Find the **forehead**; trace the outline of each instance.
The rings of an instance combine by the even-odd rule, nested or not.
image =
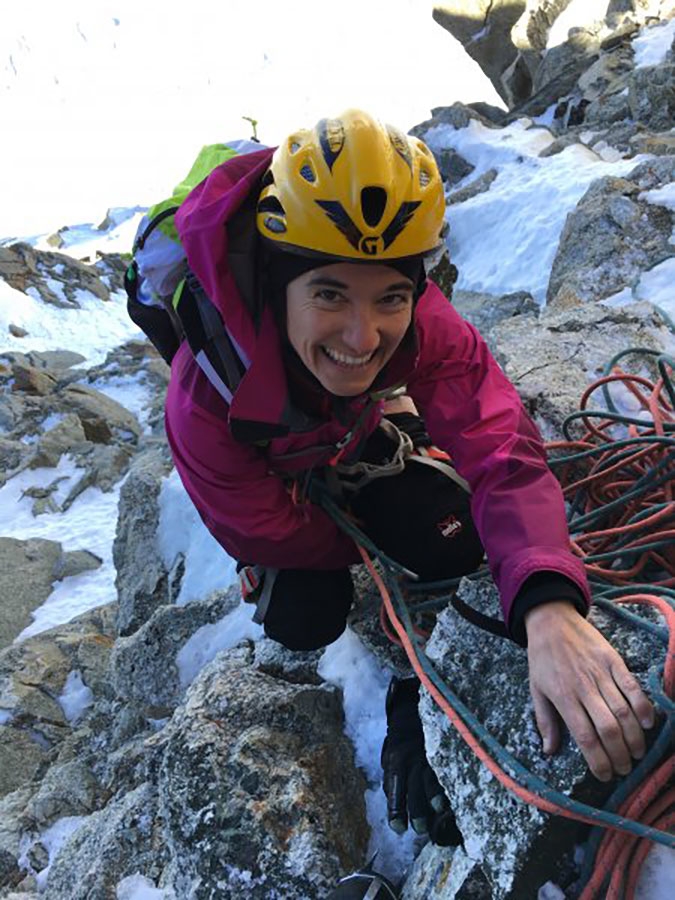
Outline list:
[[[392,288],[400,289],[413,287],[412,281],[400,272],[389,266],[382,264],[372,264],[364,265],[352,263],[342,262],[332,264],[308,271],[298,278],[296,282],[304,287],[309,287],[315,285],[332,283],[335,287],[356,288],[377,291]]]

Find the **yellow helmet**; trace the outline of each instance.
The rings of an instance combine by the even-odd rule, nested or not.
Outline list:
[[[314,252],[347,260],[383,261],[424,254],[439,246],[445,210],[442,181],[433,155],[423,142],[375,119],[360,110],[348,110],[336,119],[322,119],[313,129],[294,132],[275,151],[270,168],[265,176],[257,207],[257,229],[264,237],[284,248]]]

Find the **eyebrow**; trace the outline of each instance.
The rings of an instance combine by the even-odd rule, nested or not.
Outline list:
[[[317,275],[311,279],[307,284],[308,287],[320,285],[332,287],[344,290],[348,290],[350,285],[328,276]],[[414,284],[409,280],[405,280],[394,283],[384,288],[382,292],[398,290],[412,290]]]

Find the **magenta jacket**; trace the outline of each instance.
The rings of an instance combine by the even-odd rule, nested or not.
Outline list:
[[[190,194],[175,217],[190,267],[219,311],[247,371],[229,403],[212,387],[184,342],[174,359],[166,406],[166,428],[176,467],[187,491],[209,530],[232,557],[272,567],[331,569],[361,561],[354,545],[321,508],[312,504],[295,505],[287,489],[287,475],[328,462],[343,439],[345,459],[380,420],[382,401],[373,405],[369,397],[354,398],[317,421],[291,405],[280,337],[270,308],[263,305],[254,319],[255,300],[249,293],[255,254],[246,252],[247,233],[254,246],[252,201],[273,151],[263,150],[226,161]],[[559,573],[574,582],[588,601],[588,588],[582,563],[568,550],[568,535],[561,489],[547,465],[541,439],[513,387],[502,372],[476,329],[461,318],[436,285],[430,282],[416,305],[413,326],[373,386],[378,392],[405,383],[436,445],[447,451],[472,490],[472,512],[500,593],[506,623],[517,592],[529,576],[542,570]],[[372,406],[352,436],[349,432],[368,402]]]

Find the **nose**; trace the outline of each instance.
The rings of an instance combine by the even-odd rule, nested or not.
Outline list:
[[[380,340],[378,321],[376,312],[366,304],[352,307],[343,329],[343,339],[347,348],[356,355],[365,355],[375,350],[379,346]]]

